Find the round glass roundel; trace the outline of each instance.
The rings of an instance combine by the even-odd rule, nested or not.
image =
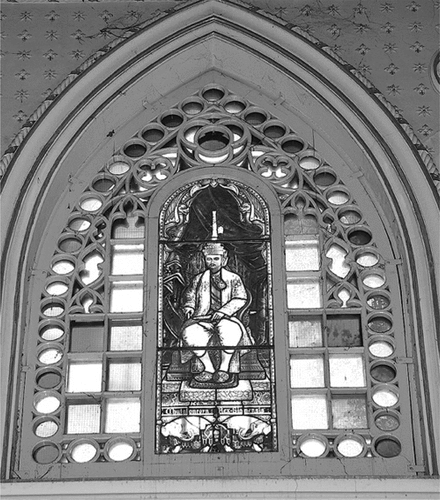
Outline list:
[[[368,326],[370,330],[376,333],[385,333],[392,329],[392,323],[390,319],[386,317],[378,316],[374,316],[374,317],[368,320]]]
[[[370,288],[374,288],[373,289],[381,287],[385,282],[385,278],[381,275],[372,273],[372,274],[365,275],[363,279],[362,280],[364,284],[365,285]]]
[[[82,245],[82,241],[83,240],[78,237],[71,236],[61,240],[58,245],[61,251],[65,253],[73,253],[78,252]]]
[[[303,439],[302,440],[299,446],[300,450],[305,456],[313,458],[317,458],[323,456],[325,453],[327,448],[326,444],[323,440],[318,437],[311,436]]]
[[[62,379],[61,374],[53,369],[48,369],[50,370],[45,370],[38,374],[36,379],[38,386],[44,389],[52,389],[59,385]]]
[[[284,126],[280,124],[270,123],[264,129],[264,134],[268,137],[274,139],[280,138],[285,135],[286,131],[285,127]]]
[[[173,129],[181,125],[184,121],[183,117],[179,114],[175,112],[171,112],[164,115],[161,120],[162,123],[165,127]]]
[[[59,426],[55,421],[48,419],[45,420],[40,422],[35,428],[34,432],[37,437],[45,438],[53,436],[58,430]]]
[[[44,306],[42,310],[43,315],[47,317],[57,317],[61,316],[64,312],[64,308],[62,304],[49,304],[45,306]]]
[[[86,219],[78,217],[76,217],[71,220],[68,225],[71,230],[73,231],[80,232],[85,231],[90,227],[91,223]]]
[[[324,171],[318,171],[314,176],[314,180],[317,185],[324,188],[330,186],[336,182],[336,176],[332,171],[326,170],[322,170]]]
[[[282,148],[286,153],[293,154],[300,152],[304,147],[304,143],[302,141],[295,139],[288,139],[283,142],[281,146]]]
[[[351,231],[350,232],[348,236],[349,241],[354,245],[358,246],[367,245],[371,242],[372,237],[370,233],[368,231],[361,229],[355,229]]]
[[[124,152],[128,157],[133,158],[139,158],[145,154],[147,150],[147,147],[141,142],[133,142],[124,147]]]
[[[61,350],[57,348],[51,347],[52,348],[45,349],[40,352],[38,356],[38,359],[40,363],[47,365],[54,364],[61,360],[63,354],[62,354]]]
[[[374,310],[383,310],[388,308],[390,304],[390,299],[388,296],[381,293],[370,294],[367,299],[367,303],[370,308]]]
[[[348,202],[349,198],[348,194],[346,192],[338,190],[335,190],[330,193],[327,197],[328,201],[334,205],[342,205]]]
[[[377,453],[381,456],[385,458],[390,458],[395,457],[399,455],[401,451],[401,445],[399,441],[393,436],[387,437],[382,437],[378,439],[375,444],[375,449]]]
[[[203,104],[198,101],[188,101],[182,106],[182,110],[187,114],[192,116],[193,115],[199,114],[203,109]]]
[[[81,463],[86,463],[94,460],[98,453],[98,445],[91,442],[80,441],[71,445],[70,452],[70,456],[74,462]]]
[[[40,413],[45,414],[49,414],[55,412],[60,406],[60,402],[59,398],[55,396],[50,393],[49,394],[45,393],[37,393],[34,399],[34,406],[36,410]]]
[[[373,379],[378,382],[384,383],[388,383],[392,381],[396,376],[396,370],[394,366],[388,364],[382,363],[378,363],[370,368],[370,373]]]
[[[358,223],[361,219],[362,218],[359,212],[355,210],[351,209],[347,209],[340,212],[339,213],[339,218],[342,223],[346,225],[353,225]]]
[[[208,151],[218,151],[224,149],[229,143],[229,138],[225,134],[220,131],[210,131],[205,133],[198,138],[198,142],[200,146],[204,149]]]
[[[57,260],[52,266],[52,270],[56,273],[60,275],[65,275],[71,273],[74,269],[74,265],[71,261],[67,260]]]
[[[110,459],[117,462],[120,461],[124,461],[128,459],[132,456],[135,449],[134,443],[121,439],[109,444],[108,447],[107,452]]]
[[[114,187],[116,182],[111,179],[105,177],[95,180],[92,186],[95,190],[101,193],[107,193],[111,191]]]
[[[257,111],[250,111],[250,112],[246,114],[245,118],[246,122],[253,126],[257,126],[260,125],[265,122],[267,118],[265,114],[261,112]]]
[[[318,168],[320,164],[320,160],[318,158],[311,156],[307,156],[299,160],[299,165],[305,170],[314,170]]]
[[[394,391],[387,387],[381,387],[373,393],[373,400],[378,406],[385,407],[392,407],[397,403],[399,399],[398,394]]]
[[[102,201],[98,198],[94,197],[88,197],[83,199],[80,203],[80,207],[84,210],[88,212],[94,212],[100,209],[102,205]]]
[[[49,442],[45,442],[36,446],[33,453],[33,457],[36,462],[40,464],[47,464],[54,463],[58,458],[60,454],[60,449],[53,443]]]
[[[206,90],[202,93],[203,97],[209,102],[215,102],[221,100],[224,96],[225,94],[223,90],[213,87],[215,88],[210,88]]]
[[[42,328],[40,332],[40,335],[43,340],[49,341],[56,340],[62,337],[64,333],[64,331],[61,327],[57,326],[53,326],[49,325]]]
[[[120,176],[127,172],[130,168],[130,167],[126,162],[120,161],[115,161],[108,166],[108,169],[112,174]]]
[[[363,267],[371,267],[377,264],[379,260],[379,259],[376,254],[375,254],[371,252],[363,252],[358,254],[356,258],[356,262]]]
[[[364,445],[357,439],[349,437],[347,437],[340,440],[337,445],[337,449],[339,453],[345,457],[352,458],[361,455],[364,449]]]
[[[375,420],[375,425],[381,430],[386,432],[390,432],[395,430],[399,427],[400,423],[398,416],[390,412],[381,412],[376,415]]]
[[[227,102],[224,107],[227,112],[231,114],[237,114],[241,112],[245,109],[246,105],[242,102],[238,100],[232,100],[228,102]]]
[[[67,284],[63,282],[59,282],[55,281],[50,283],[46,286],[46,291],[51,295],[56,296],[63,295],[68,290],[68,286]]]
[[[375,341],[371,343],[370,342],[369,349],[370,352],[373,356],[383,358],[391,356],[394,352],[394,347],[391,343],[381,340],[377,341]]]

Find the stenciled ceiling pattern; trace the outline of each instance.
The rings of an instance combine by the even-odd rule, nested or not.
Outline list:
[[[355,68],[377,88],[408,122],[419,139],[437,162],[439,152],[439,77],[435,62],[439,44],[439,0],[253,0],[247,3],[253,11],[257,8],[296,26],[331,47],[336,54]],[[35,110],[72,71],[105,45],[120,38],[127,29],[133,30],[136,26],[184,3],[180,0],[170,1],[151,0],[110,2],[103,0],[76,1],[70,0],[14,0],[1,3],[2,75],[2,153],[8,146]]]

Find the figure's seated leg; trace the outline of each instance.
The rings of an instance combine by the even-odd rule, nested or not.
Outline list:
[[[222,346],[233,347],[237,346],[241,339],[242,335],[242,330],[239,324],[224,317],[218,324],[218,335]],[[228,349],[222,350],[221,362],[217,376],[219,382],[225,381],[230,377],[228,376],[230,361],[236,349]]]
[[[203,326],[199,324],[193,324],[186,327],[182,332],[183,345],[189,347],[195,347],[192,351],[204,365],[204,372],[198,376],[200,378],[208,380],[213,377],[208,377],[208,375],[203,375],[203,373],[213,374],[215,371],[212,361],[206,348],[211,337],[212,333]],[[200,349],[200,347],[204,348],[206,349]]]

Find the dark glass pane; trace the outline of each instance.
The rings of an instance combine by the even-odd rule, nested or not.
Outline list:
[[[282,148],[285,152],[293,154],[298,152],[302,150],[304,146],[304,144],[302,141],[298,140],[290,139],[292,140],[287,140],[282,144]]]
[[[115,183],[113,180],[106,178],[103,178],[99,179],[93,183],[93,187],[96,191],[101,192],[105,192],[109,191],[114,187]]]
[[[348,237],[351,243],[355,245],[364,245],[368,244],[371,240],[372,238],[370,234],[366,231],[360,229],[358,230],[354,230],[350,232]]]
[[[135,158],[140,157],[145,153],[147,149],[146,148],[144,144],[140,143],[133,143],[125,147],[124,152],[127,156]]]
[[[316,183],[319,186],[326,187],[332,185],[336,180],[336,176],[332,172],[326,171],[322,171],[324,172],[319,172],[315,174],[314,179]]]
[[[58,458],[59,452],[58,448],[54,444],[48,443],[37,448],[33,455],[36,462],[42,464],[49,464],[54,462]]]
[[[394,367],[386,364],[378,364],[373,366],[370,371],[371,375],[375,380],[380,382],[385,383],[389,382],[394,379],[396,375],[396,371]]]
[[[142,135],[145,140],[152,143],[156,143],[164,137],[164,133],[161,129],[157,128],[153,128],[146,130]]]
[[[93,323],[87,322],[83,323],[77,322],[71,324],[71,329],[70,352],[94,352],[103,350],[104,327],[104,323]]]
[[[383,457],[387,458],[391,458],[399,455],[401,451],[401,446],[397,439],[385,438],[376,441],[376,449],[377,453]]]
[[[162,122],[166,127],[173,128],[177,127],[183,122],[183,118],[179,115],[175,114],[168,114],[162,118]]]
[[[258,112],[252,112],[248,114],[247,114],[245,118],[245,119],[249,124],[254,126],[259,125],[265,122],[267,117],[263,114]]]
[[[37,379],[37,383],[41,388],[46,389],[51,389],[57,386],[61,381],[61,375],[59,372],[53,371],[46,371],[38,376]]]
[[[326,328],[328,339],[328,347],[357,347],[362,346],[361,324],[359,316],[343,315],[335,315],[327,317],[327,328]]]
[[[222,149],[229,144],[229,138],[220,131],[213,131],[207,133],[200,137],[198,141],[200,146],[209,151],[217,151]]]
[[[224,93],[221,89],[215,88],[211,88],[213,89],[209,89],[204,92],[203,91],[203,96],[207,101],[214,102],[219,100],[223,98],[224,94]]]

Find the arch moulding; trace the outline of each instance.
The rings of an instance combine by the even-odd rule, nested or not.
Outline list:
[[[433,270],[440,268],[438,247],[438,197],[427,169],[416,149],[386,108],[353,74],[304,35],[258,13],[251,13],[248,6],[215,0],[193,3],[149,24],[107,52],[66,87],[31,130],[15,152],[4,175],[3,232],[3,252],[2,271],[6,286],[3,298],[2,374],[3,408],[16,407],[19,353],[25,348],[22,337],[26,316],[25,306],[30,277],[43,280],[42,271],[34,268],[39,244],[49,220],[54,231],[61,231],[64,220],[53,215],[67,210],[77,199],[94,175],[123,143],[159,114],[207,84],[218,84],[266,109],[294,130],[340,171],[345,183],[357,191],[357,197],[367,198],[396,239],[394,263],[405,262],[409,271],[405,276],[407,290],[414,290],[410,300],[415,344],[422,368],[419,382],[426,412],[423,424],[426,443],[426,468],[430,474],[437,474],[439,432],[438,367],[438,345],[435,333],[438,329],[438,289]],[[436,494],[434,480],[379,481],[346,479],[314,482],[305,479],[295,483],[278,483],[277,492],[257,481],[250,485],[245,481],[229,484],[231,494],[257,487],[265,499],[270,494],[287,495],[296,489],[296,498],[315,492],[314,498],[323,498],[326,491],[343,494],[357,490],[357,498],[367,498],[386,490],[389,498],[415,498],[423,490],[426,498],[434,498]],[[104,486],[119,498],[148,498],[164,486],[159,479],[133,482],[128,496],[126,482],[123,497],[114,486]],[[6,483],[4,493],[9,498],[42,498],[48,491],[24,484]],[[189,480],[168,484],[168,495],[203,490]],[[2,435],[8,444],[13,430],[4,412]],[[69,490],[86,499],[83,486],[70,483]],[[105,491],[100,483],[89,483],[88,491]],[[51,484],[53,495],[60,497],[63,485]],[[216,479],[206,490],[219,486]]]

